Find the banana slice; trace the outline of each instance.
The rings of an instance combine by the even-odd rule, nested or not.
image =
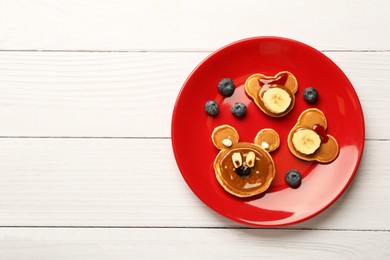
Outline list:
[[[267,109],[273,113],[278,114],[282,113],[287,110],[290,105],[292,100],[291,99],[290,95],[284,90],[280,88],[271,88],[263,93],[263,102]]]
[[[292,142],[295,148],[300,152],[306,155],[308,155],[312,154],[319,148],[321,144],[321,140],[318,134],[312,130],[308,129],[302,129],[304,130],[299,130],[294,133],[292,138]]]

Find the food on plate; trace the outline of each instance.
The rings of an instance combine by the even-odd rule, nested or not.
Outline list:
[[[218,114],[219,110],[219,106],[214,100],[210,100],[205,103],[205,107],[204,108],[207,114],[214,117]]]
[[[275,114],[279,114],[282,113],[287,110],[291,103],[291,99],[289,94],[284,90],[280,88],[272,88],[264,92],[263,99],[264,104],[267,109],[271,112]]]
[[[313,130],[309,129],[304,129],[297,131],[293,134],[292,138],[292,142],[295,148],[300,152],[306,155],[308,155],[312,154],[319,148],[321,144],[321,140],[319,135]]]
[[[300,159],[308,161],[317,161],[321,163],[328,163],[333,161],[338,156],[339,148],[337,141],[332,135],[327,134],[326,130],[327,128],[327,121],[323,112],[315,108],[311,108],[302,112],[295,125],[291,130],[288,136],[288,146],[291,153]]]
[[[239,142],[239,135],[235,128],[228,125],[222,125],[215,128],[212,134],[212,143],[220,150],[214,161],[214,168],[217,180],[222,187],[229,193],[238,197],[250,197],[265,192],[269,187],[275,175],[275,167],[274,162],[269,153],[278,148],[280,143],[279,136],[273,129],[264,129],[258,132],[254,139],[254,143],[243,142]]]
[[[245,105],[246,104],[244,104],[240,102],[236,102],[232,107],[231,110],[235,117],[236,116],[238,118],[243,118],[245,115],[247,111],[247,109]]]
[[[235,89],[235,85],[233,81],[229,78],[225,78],[221,80],[218,85],[219,92],[225,97],[229,97],[233,95]]]
[[[315,88],[311,87],[309,87],[304,90],[303,95],[306,102],[310,104],[315,104],[317,102],[318,98],[318,92]]]
[[[282,71],[273,76],[268,76],[261,74],[254,74],[247,78],[245,85],[245,91],[254,101],[259,108],[266,114],[272,117],[280,117],[284,116],[290,112],[294,106],[295,102],[295,94],[298,88],[298,83],[296,77],[290,72],[286,71]]]
[[[290,170],[286,173],[285,178],[286,183],[292,188],[298,188],[301,184],[302,178],[301,174],[298,170],[294,169],[292,170]]]

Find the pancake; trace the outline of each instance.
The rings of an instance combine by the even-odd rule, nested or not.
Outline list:
[[[232,127],[225,124],[214,129],[212,136],[213,143],[220,150],[214,162],[214,168],[217,180],[224,189],[229,193],[238,197],[250,197],[264,192],[270,187],[275,175],[275,167],[274,162],[269,153],[277,148],[280,143],[279,137],[275,131],[271,129],[262,129],[256,136],[255,143],[239,142],[239,137],[237,131]],[[266,146],[267,149],[263,148],[261,145]]]
[[[245,85],[245,90],[248,95],[253,99],[255,103],[263,112],[269,116],[274,117],[282,117],[289,113],[293,109],[295,102],[295,94],[298,88],[298,84],[297,80],[294,75],[290,72],[286,71],[282,71],[273,76],[268,76],[261,74],[254,74],[247,78]],[[274,106],[275,105],[272,99],[275,95],[275,93],[271,95],[267,95],[270,89],[270,92],[274,92],[278,91],[284,97],[280,101],[282,107],[279,108]]]
[[[300,159],[307,161],[317,161],[321,163],[329,163],[336,159],[338,155],[339,151],[339,147],[337,141],[333,136],[326,133],[327,125],[326,117],[323,112],[318,109],[314,108],[310,108],[302,112],[298,119],[296,124],[291,130],[288,136],[288,145],[289,149],[293,155]],[[297,132],[303,130],[311,130],[315,132],[319,135],[321,142],[318,148],[314,152],[310,154],[306,154],[299,151],[297,144],[293,142],[293,137]],[[316,128],[322,129],[320,131],[316,130]]]

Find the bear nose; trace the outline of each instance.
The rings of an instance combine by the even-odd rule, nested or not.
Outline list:
[[[251,171],[249,167],[246,165],[242,165],[235,169],[235,172],[241,177],[248,177],[250,175],[250,171]]]

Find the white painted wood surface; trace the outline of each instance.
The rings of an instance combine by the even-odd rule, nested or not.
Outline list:
[[[42,52],[6,52],[0,52],[0,77],[2,81],[0,100],[2,107],[0,115],[7,123],[0,128],[0,136],[53,136],[122,137],[169,137],[171,117],[176,96],[187,76],[200,61],[207,57],[210,53],[186,52],[143,53],[135,52],[116,53]],[[390,138],[388,127],[390,116],[382,111],[390,111],[390,102],[386,102],[388,89],[383,86],[390,86],[390,79],[387,75],[390,71],[390,52],[323,52],[342,68],[354,86],[361,100],[367,124],[367,139],[381,139]]]
[[[127,229],[123,228],[104,229],[54,228],[29,229],[25,228],[7,228],[0,230],[0,235],[8,239],[0,244],[0,253],[11,257],[6,259],[26,259],[26,255],[31,256],[27,259],[47,259],[48,254],[52,260],[63,259],[85,260],[96,259],[180,259],[180,257],[187,259],[275,259],[279,256],[290,259],[389,259],[388,249],[390,241],[390,232],[342,231],[304,230],[270,230],[248,229],[181,229],[131,228]]]
[[[389,50],[390,40],[387,33],[390,22],[387,0],[366,1],[362,0],[350,0],[342,1],[336,0],[320,1],[298,0],[294,1],[276,0],[213,1],[203,0],[195,1],[185,0],[159,1],[155,0],[116,0],[112,1],[94,0],[54,2],[50,0],[26,0],[10,1],[2,0],[0,6],[2,27],[0,33],[0,45],[1,49],[22,50],[171,50],[213,50],[238,39],[261,35],[279,35],[299,40],[320,49],[369,50]]]
[[[176,0],[96,1],[0,0],[0,148],[0,259],[153,259],[160,258],[257,259],[262,258],[313,259],[390,259],[390,162],[390,103],[387,96],[390,83],[390,2],[385,0],[365,1],[281,1],[190,1]],[[199,201],[184,182],[176,166],[170,142],[170,123],[174,102],[183,82],[194,67],[212,51],[232,41],[256,35],[278,35],[302,41],[322,51],[340,66],[354,85],[363,106],[366,124],[366,144],[361,166],[352,184],[339,200],[326,211],[310,220],[288,228],[267,230],[246,228],[216,214]],[[160,168],[143,170],[149,155],[155,159]]]

